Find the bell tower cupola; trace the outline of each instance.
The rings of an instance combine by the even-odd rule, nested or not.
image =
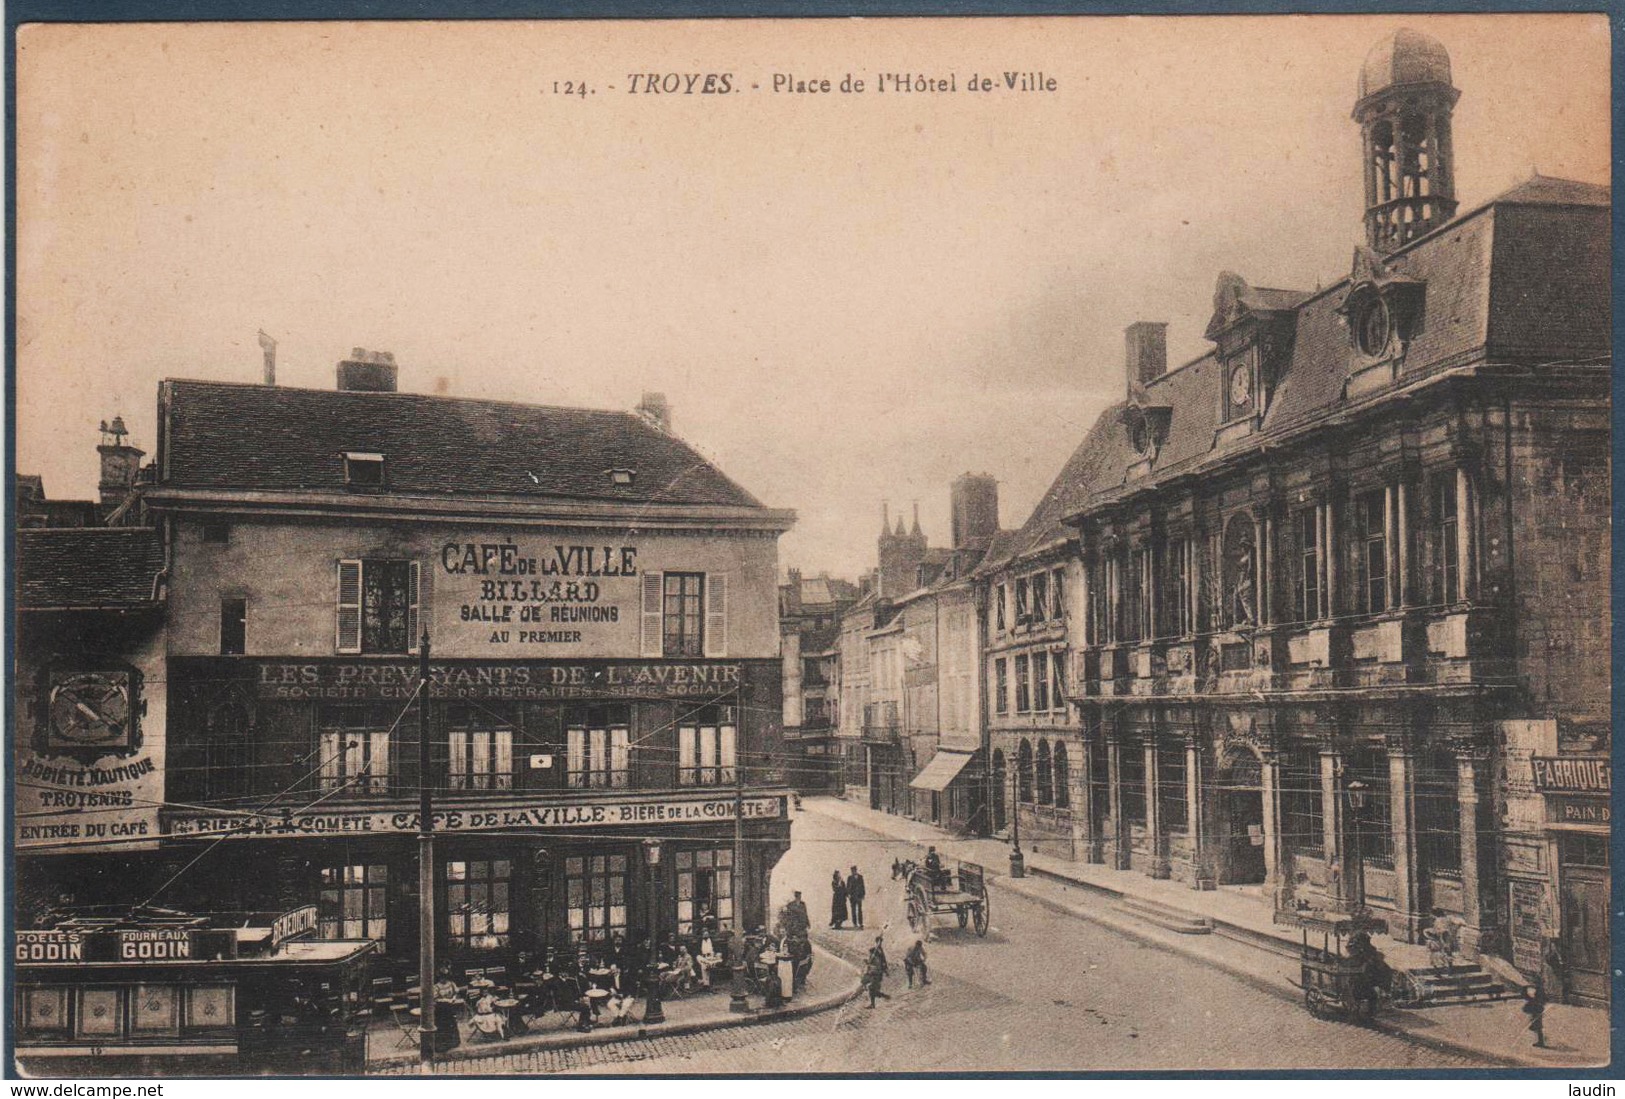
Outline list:
[[[1461,93],[1453,87],[1449,55],[1441,43],[1426,34],[1403,28],[1379,42],[1368,54],[1360,72],[1357,102],[1352,115],[1362,129],[1366,209],[1364,220],[1369,247],[1386,254],[1447,223],[1457,211],[1451,131],[1452,109]]]

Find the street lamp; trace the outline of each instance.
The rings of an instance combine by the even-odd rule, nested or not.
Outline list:
[[[1345,786],[1352,822],[1351,837],[1352,841],[1347,882],[1349,904],[1351,913],[1363,906],[1363,857],[1361,847],[1361,816],[1366,805],[1368,785],[1357,779],[1350,779]]]
[[[1020,878],[1025,877],[1024,857],[1020,844],[1019,826],[1021,806],[1019,794],[1019,784],[1021,776],[1021,761],[1018,753],[1016,766],[1011,769],[1012,801],[1011,805],[1012,821],[1012,847],[1009,857],[1011,877]]]
[[[656,901],[657,877],[661,853],[661,840],[654,838],[644,838],[643,843],[645,862],[649,870],[648,908],[649,950],[645,976],[646,990],[646,1000],[643,1020],[645,1024],[665,1022],[659,993],[660,987],[657,929],[657,905]]]

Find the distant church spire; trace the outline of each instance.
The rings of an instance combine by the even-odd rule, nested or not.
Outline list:
[[[913,525],[911,535],[917,537],[922,535],[919,519],[919,510],[918,501],[913,501]]]
[[[1364,218],[1368,245],[1380,253],[1390,252],[1448,222],[1456,213],[1451,118],[1460,91],[1453,87],[1449,55],[1441,43],[1427,35],[1407,28],[1398,30],[1373,47],[1362,66],[1353,116],[1362,129],[1366,210]]]

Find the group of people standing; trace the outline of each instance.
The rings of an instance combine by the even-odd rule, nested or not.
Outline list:
[[[866,894],[866,882],[856,866],[851,866],[849,875],[844,879],[837,868],[833,873],[831,887],[832,891],[831,914],[829,925],[830,929],[844,929],[846,922],[850,917],[854,929],[862,929],[864,925],[863,905]]]

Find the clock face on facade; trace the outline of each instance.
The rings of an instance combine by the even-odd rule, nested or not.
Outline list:
[[[96,748],[115,749],[132,746],[132,687],[130,673],[122,671],[106,672],[58,672],[51,675],[48,699],[49,721],[48,748]]]
[[[1251,395],[1251,375],[1248,367],[1244,365],[1234,368],[1230,378],[1230,394],[1232,406],[1243,407],[1249,403]]]

